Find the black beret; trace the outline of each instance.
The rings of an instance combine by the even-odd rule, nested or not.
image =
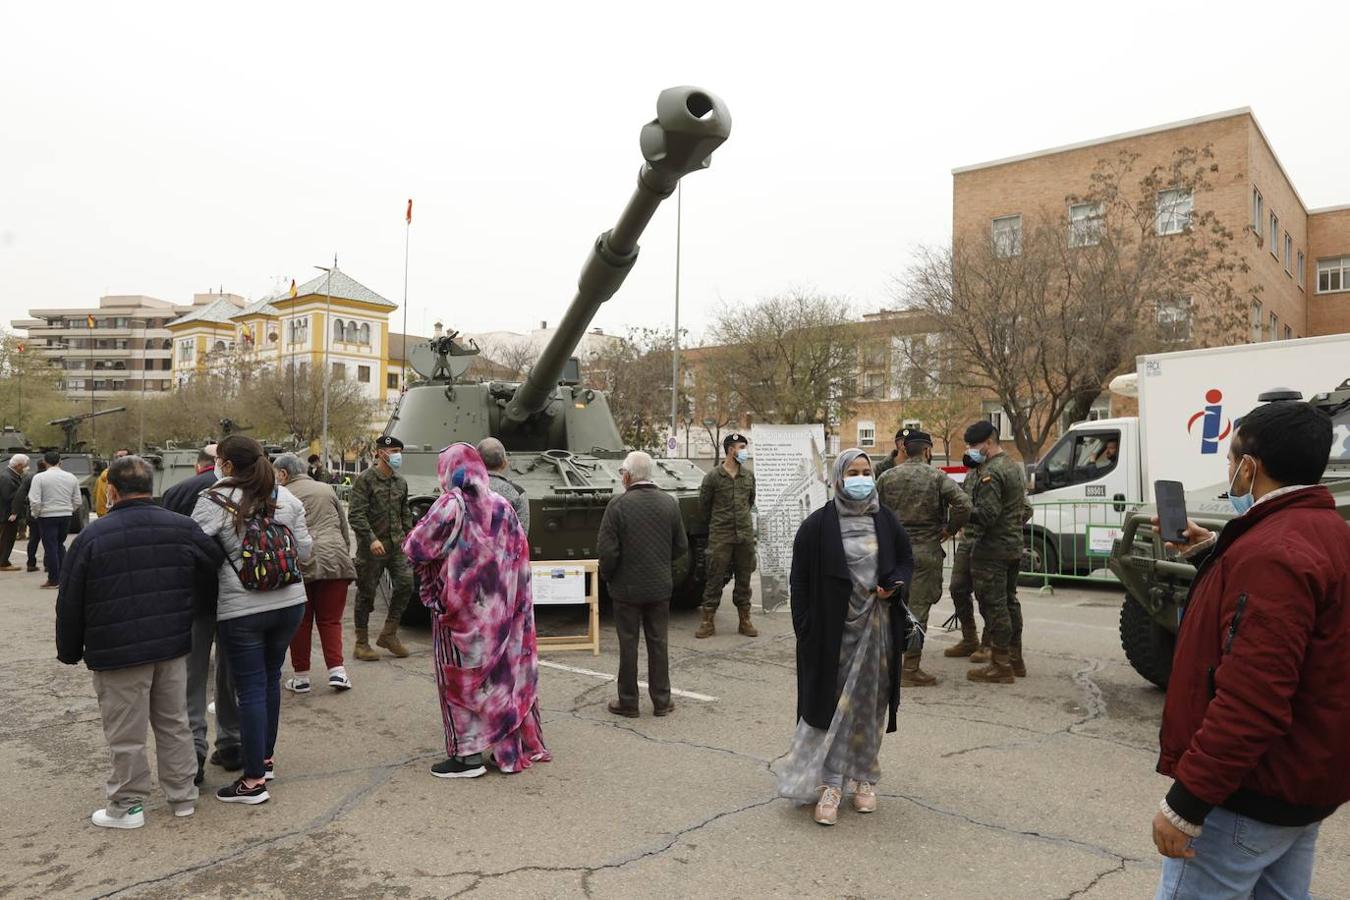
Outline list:
[[[931,447],[933,443],[931,435],[919,429],[912,428],[904,430],[904,441],[906,445],[913,443],[920,443],[925,444]]]
[[[997,431],[992,421],[982,420],[969,425],[964,434],[964,440],[967,445],[973,445],[985,442],[989,439],[997,436]]]
[[[897,442],[902,442],[902,443],[908,439],[908,434],[912,430],[906,427],[900,429],[895,432],[894,439]]]
[[[382,435],[375,440],[375,446],[380,449],[394,448],[399,449],[403,449],[404,445],[401,440],[390,435]]]
[[[731,433],[724,438],[723,443],[724,450],[728,449],[734,445],[740,443],[748,444],[748,440],[741,433]]]

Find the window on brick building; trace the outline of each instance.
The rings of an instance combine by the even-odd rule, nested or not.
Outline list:
[[[1263,309],[1261,301],[1252,301],[1250,310],[1249,325],[1249,342],[1261,342],[1264,323],[1262,313]]]
[[[1317,260],[1317,293],[1323,293],[1350,290],[1350,256],[1336,258]]]
[[[1278,341],[1280,336],[1280,321],[1278,315],[1272,312],[1269,316],[1269,335],[1268,340],[1273,341]]]
[[[1299,288],[1306,288],[1306,262],[1304,252],[1300,250],[1297,254],[1297,271],[1296,276]]]
[[[1271,212],[1269,218],[1269,246],[1271,254],[1278,260],[1280,254],[1279,235],[1279,221],[1278,217],[1275,213]]]
[[[1157,304],[1156,315],[1160,339],[1167,343],[1185,343],[1191,340],[1192,302],[1190,297],[1174,297],[1159,300]]]
[[[1251,223],[1253,232],[1257,235],[1258,239],[1261,237],[1264,224],[1264,213],[1263,198],[1259,190],[1253,185],[1252,192],[1252,218]]]
[[[1075,247],[1095,245],[1100,241],[1103,216],[1103,204],[1096,202],[1071,204],[1069,208],[1069,245]]]
[[[1019,214],[992,219],[992,237],[994,249],[997,256],[1002,257],[1008,257],[1020,255],[1022,247],[1022,216]]]
[[[1286,231],[1284,234],[1284,266],[1287,274],[1292,274],[1292,259],[1293,255],[1292,244],[1292,236]]]
[[[1287,325],[1284,326],[1283,339],[1286,340],[1291,340],[1293,336],[1291,327]]]
[[[872,421],[859,421],[857,426],[858,444],[859,448],[869,448],[875,446],[875,423]]]
[[[1156,230],[1158,235],[1166,235],[1182,233],[1189,227],[1193,210],[1193,196],[1191,192],[1183,189],[1169,189],[1158,192],[1156,204]]]

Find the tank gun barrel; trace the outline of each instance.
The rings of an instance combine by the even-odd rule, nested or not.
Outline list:
[[[713,94],[695,87],[670,87],[658,96],[656,118],[641,129],[640,146],[645,160],[636,188],[613,228],[598,237],[579,277],[577,292],[553,336],[503,412],[503,426],[520,425],[545,408],[568,359],[572,355],[602,303],[615,294],[638,258],[638,240],[660,204],[674,192],[681,177],[709,166],[712,153],[729,137],[731,117],[726,105]]]

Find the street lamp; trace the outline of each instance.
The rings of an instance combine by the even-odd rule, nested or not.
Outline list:
[[[331,376],[331,367],[329,361],[329,346],[332,332],[331,301],[331,281],[333,272],[337,267],[337,257],[335,253],[332,267],[316,266],[313,267],[327,273],[325,292],[326,296],[326,311],[324,328],[325,334],[323,363],[324,367],[323,387],[322,432],[321,449],[324,467],[328,467],[332,463],[329,454],[329,387]]]

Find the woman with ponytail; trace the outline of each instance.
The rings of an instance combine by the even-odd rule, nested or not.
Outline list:
[[[273,467],[258,441],[243,435],[232,435],[219,442],[216,461],[217,484],[199,497],[192,518],[224,548],[227,558],[220,568],[217,613],[219,645],[227,656],[237,699],[244,764],[243,776],[217,792],[218,800],[256,805],[270,799],[266,785],[273,777],[273,757],[279,724],[280,676],[289,643],[302,617],[307,595],[298,573],[281,578],[282,584],[270,590],[258,589],[256,572],[243,570],[245,534],[266,524],[287,528],[290,545],[301,562],[309,558],[313,547],[301,502],[284,487],[277,484]]]

